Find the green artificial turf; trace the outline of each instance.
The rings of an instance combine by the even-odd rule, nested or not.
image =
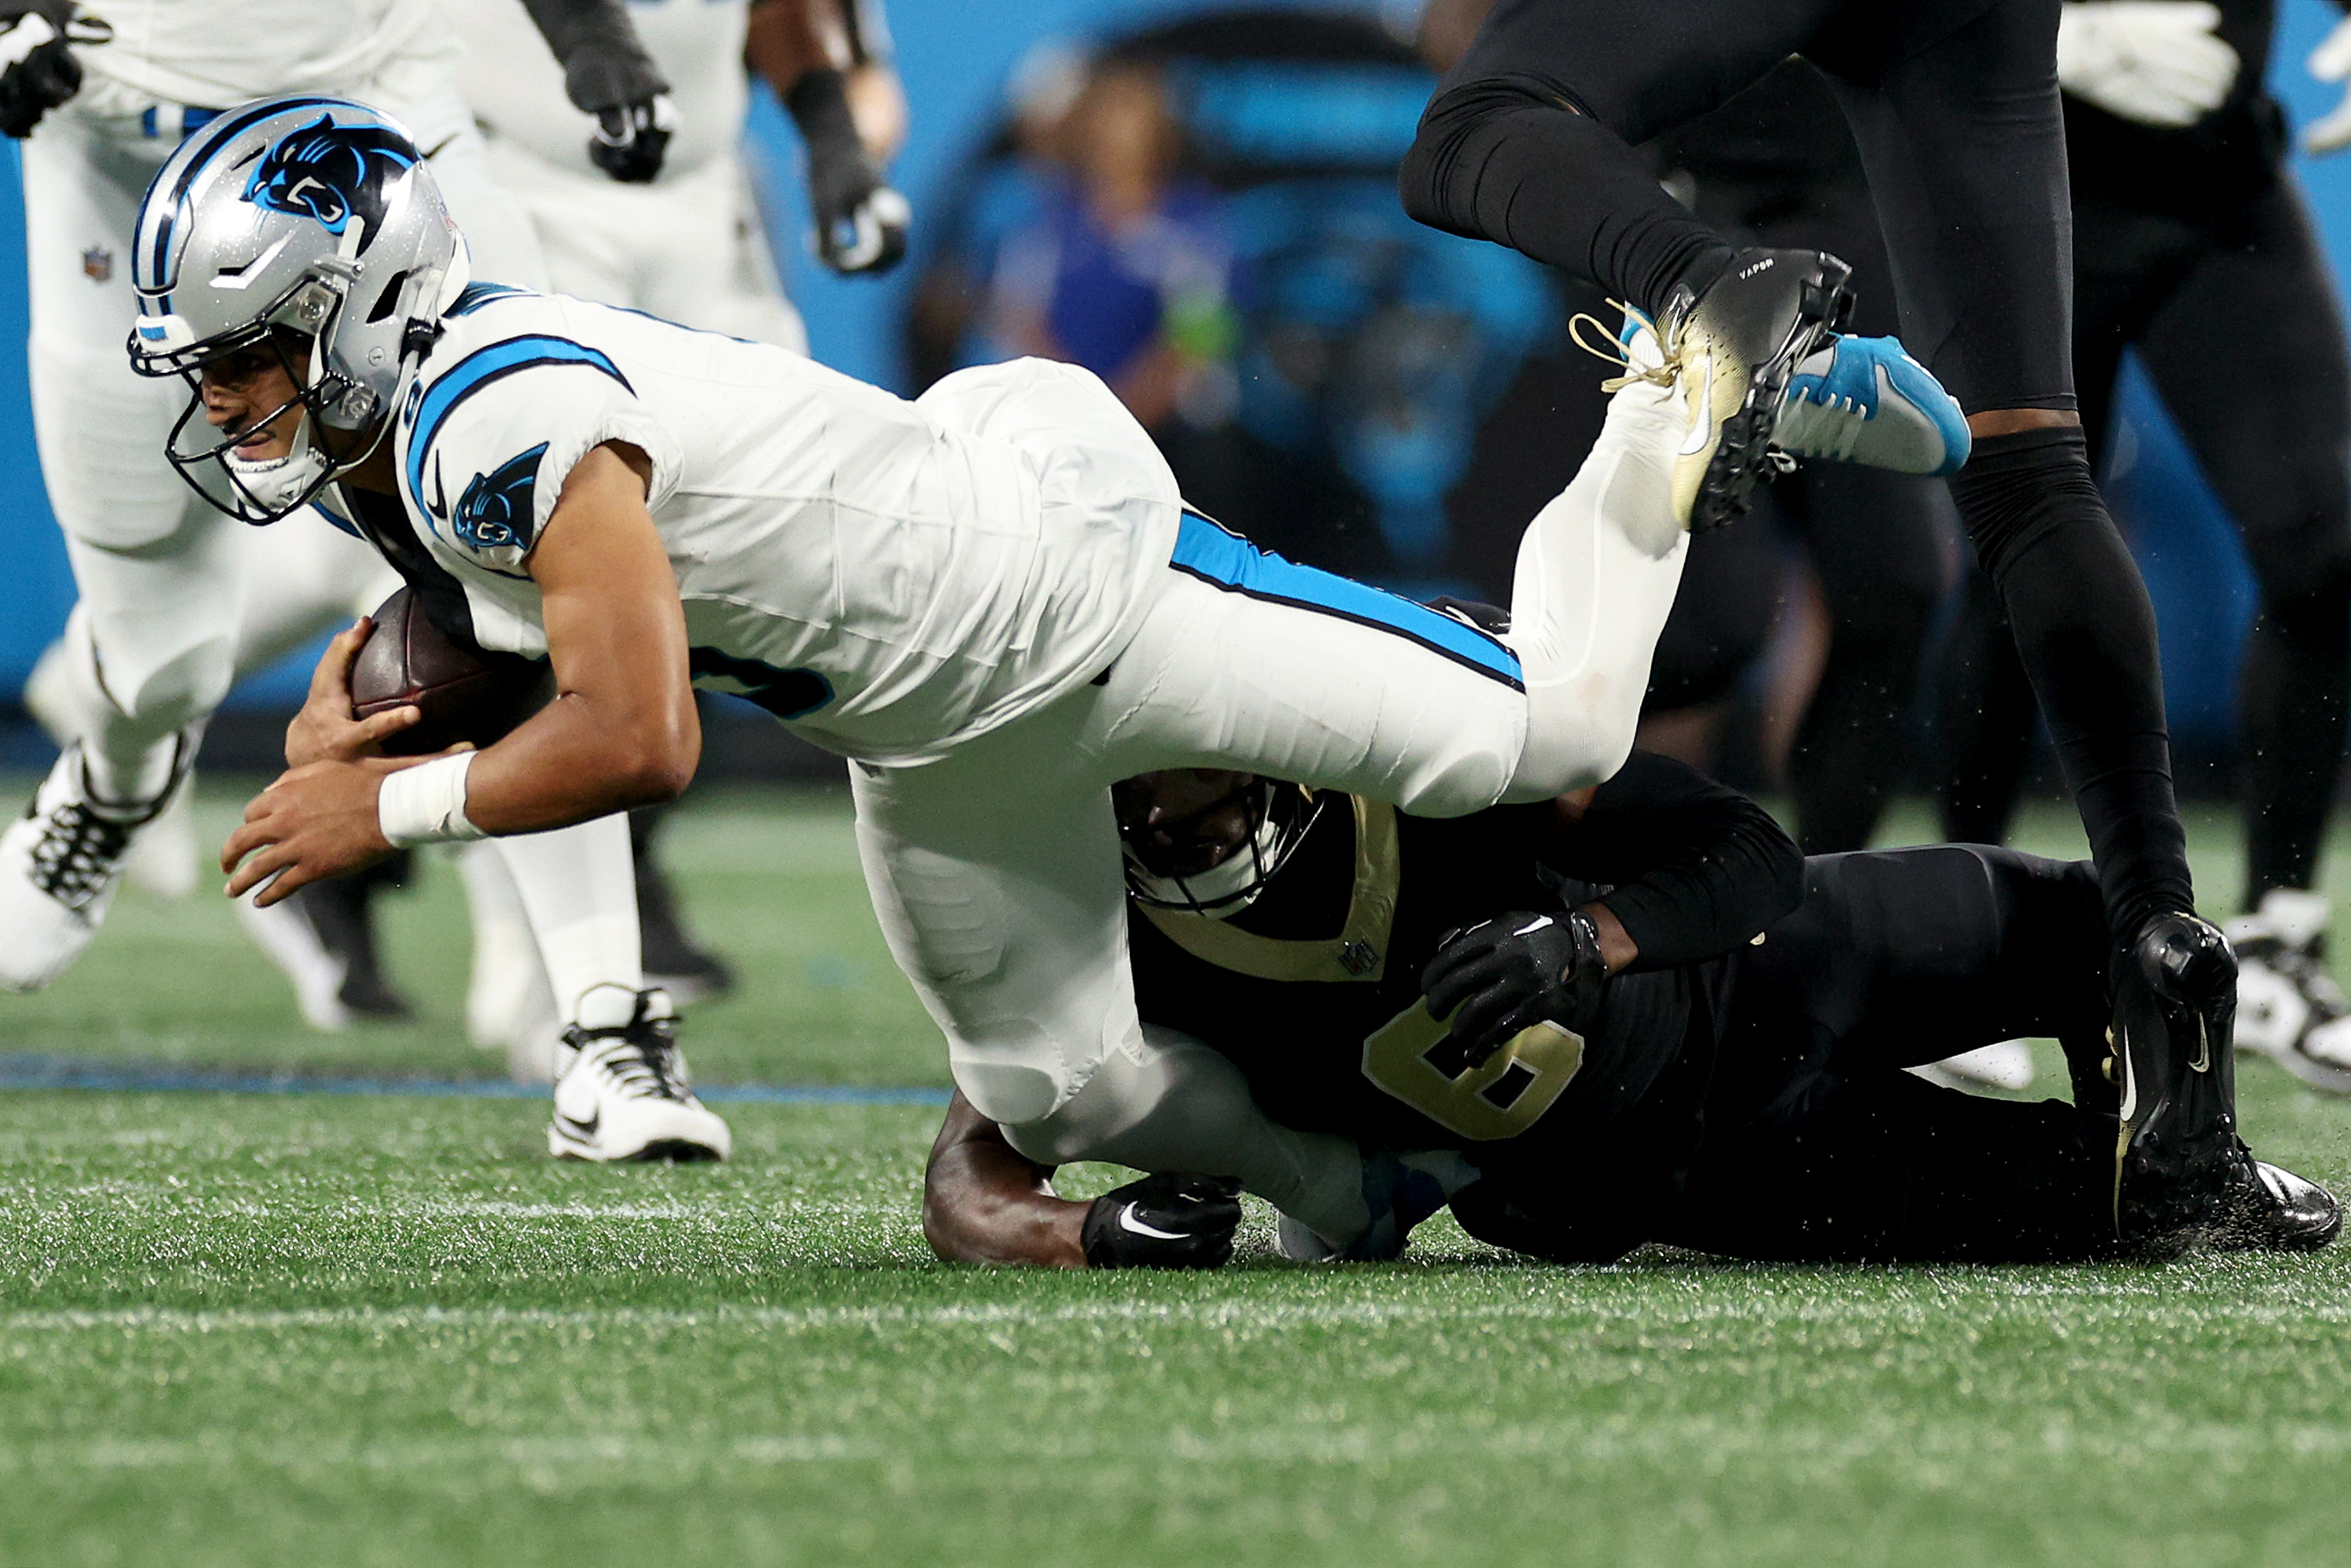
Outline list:
[[[1563,1270],[1513,1263],[1435,1222],[1403,1265],[1301,1270],[1253,1255],[1220,1276],[1038,1275],[936,1267],[917,1232],[917,1169],[933,1113],[911,1108],[735,1107],[739,1156],[727,1167],[588,1169],[545,1161],[527,1103],[60,1093],[0,1096],[0,1562],[52,1564],[840,1563],[1929,1563],[2339,1564],[2350,1537],[2350,1257],[2207,1260],[2161,1269],[1860,1270],[1750,1269],[1657,1253],[1613,1269]],[[2339,1182],[2351,1169],[2344,1116],[2255,1064],[2245,1076],[2276,1152]]]
[[[0,1094],[0,1564],[951,1563],[1035,1565],[1495,1563],[1691,1564],[2351,1564],[2351,1252],[2093,1270],[1750,1269],[1653,1250],[1613,1269],[1540,1268],[1477,1247],[1440,1218],[1399,1265],[1301,1270],[1271,1260],[1261,1211],[1238,1266],[1216,1276],[1049,1275],[940,1268],[920,1239],[917,1184],[936,1111],[898,1106],[729,1105],[738,1157],[725,1167],[595,1169],[549,1162],[531,1101],[24,1092]],[[675,856],[700,922],[744,965],[745,994],[696,1012],[688,1037],[707,1080],[939,1083],[936,1040],[880,952],[835,798],[770,800],[715,799],[677,823]],[[455,1035],[465,937],[455,875],[443,866],[393,912],[395,961],[429,1009],[420,1026],[311,1037],[212,900],[174,907],[128,896],[87,964],[46,996],[0,998],[8,1045],[53,1054],[374,1072],[495,1072]],[[2244,1119],[2264,1155],[2351,1186],[2351,1111],[2248,1061]],[[2199,873],[2216,889],[2232,873],[2227,837],[2200,830]],[[1081,1195],[1115,1178],[1094,1168],[1069,1183]]]
[[[360,1023],[341,1035],[319,1035],[303,1025],[289,988],[246,936],[211,871],[193,897],[166,903],[127,886],[86,956],[49,990],[29,997],[0,996],[0,1048],[72,1057],[308,1071],[439,1077],[503,1077],[504,1056],[473,1050],[462,1031],[471,936],[460,877],[448,851],[423,852],[413,888],[380,899],[388,970],[418,1009],[413,1024]],[[710,1082],[946,1085],[944,1047],[885,951],[857,865],[845,789],[799,792],[712,792],[686,808],[666,831],[664,858],[685,890],[691,923],[734,963],[741,982],[735,995],[695,1009],[683,1039],[696,1073]],[[197,814],[199,842],[214,853],[241,812],[250,782],[205,779]]]

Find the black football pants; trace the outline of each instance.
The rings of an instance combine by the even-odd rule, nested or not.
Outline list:
[[[2141,211],[2085,195],[2076,210],[2076,350],[2082,412],[2094,458],[2103,465],[2121,355],[2134,347],[2199,465],[2240,530],[2262,594],[2261,611],[2244,655],[2241,693],[2249,908],[2273,887],[2312,887],[2346,749],[2346,701],[2351,701],[2351,352],[2327,267],[2297,189],[2283,172],[2274,185],[2241,201],[2217,192],[2211,214],[2195,219]],[[2031,732],[2033,698],[1988,586],[1977,579],[1953,637],[1943,734],[1951,754],[1943,821],[1949,838],[1998,842],[2008,831]]]
[[[1681,1194],[1655,1225],[1654,1239],[1750,1259],[1824,1260],[2064,1260],[2099,1256],[2111,1247],[2115,1093],[2103,1078],[2106,929],[2096,883],[2087,867],[1974,845],[1817,857],[1807,862],[1807,901],[1743,958],[1706,1107],[1707,1134]],[[2001,1101],[1935,1086],[1901,1070],[2016,1036],[2055,1036],[2066,1048],[2076,1103]]]
[[[1567,1152],[1499,1145],[1479,1156],[1485,1177],[1457,1195],[1453,1212],[1472,1236],[1558,1261],[1608,1261],[1646,1240],[1760,1260],[2056,1261],[2102,1257],[2111,1250],[2116,1095],[2103,1077],[2105,929],[2097,883],[2087,867],[1972,845],[1813,857],[1804,904],[1741,956],[1718,1047],[1688,1049],[1624,1122]],[[1902,1071],[2020,1034],[2059,1038],[2073,1069],[2075,1103],[2005,1102],[1938,1088]]]

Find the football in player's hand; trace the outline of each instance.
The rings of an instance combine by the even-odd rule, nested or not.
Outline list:
[[[427,755],[465,741],[481,747],[493,744],[544,706],[553,694],[551,669],[546,663],[489,651],[453,639],[433,625],[419,600],[403,587],[373,612],[371,632],[355,659],[349,676],[354,720],[363,720],[388,710],[413,705],[422,711],[420,722],[384,739],[381,749],[392,756]]]

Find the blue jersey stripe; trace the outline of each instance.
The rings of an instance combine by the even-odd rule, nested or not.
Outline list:
[[[1196,513],[1183,515],[1172,566],[1212,584],[1265,601],[1322,612],[1396,634],[1520,690],[1524,689],[1520,659],[1498,640],[1447,614],[1386,591],[1271,554]]]
[[[421,400],[409,440],[406,473],[410,496],[420,511],[431,516],[422,487],[423,458],[441,424],[466,397],[508,375],[541,365],[582,365],[606,373],[632,393],[634,390],[612,361],[601,351],[569,340],[545,335],[527,335],[493,343],[465,357],[433,382]]]

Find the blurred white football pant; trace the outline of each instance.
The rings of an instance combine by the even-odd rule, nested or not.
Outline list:
[[[146,134],[138,103],[116,91],[97,93],[47,116],[22,147],[31,322],[28,354],[36,433],[53,511],[65,533],[97,663],[89,676],[106,697],[104,721],[85,737],[93,780],[102,796],[123,800],[148,799],[166,781],[172,735],[209,716],[232,683],[248,590],[238,524],[204,504],[172,472],[162,453],[190,393],[183,382],[141,378],[131,371],[122,345],[137,308],[131,284],[131,231],[149,178],[176,146],[174,137]],[[434,153],[431,164],[481,265],[535,281],[544,274],[531,229],[491,183],[483,144],[442,60],[405,60],[350,91],[397,114]],[[177,123],[169,106],[158,123]]]
[[[96,90],[45,120],[22,148],[31,318],[28,354],[37,438],[53,510],[64,532],[80,598],[62,651],[61,687],[88,716],[82,733],[94,787],[108,800],[149,800],[169,781],[174,735],[207,720],[235,678],[380,599],[381,562],[356,540],[343,550],[330,528],[308,514],[256,532],[208,507],[170,468],[162,450],[191,393],[183,382],[137,377],[122,347],[137,306],[130,283],[131,235],[147,183],[177,141],[146,133],[140,103]],[[395,115],[415,134],[470,247],[476,275],[543,288],[546,267],[528,218],[495,184],[482,140],[441,58],[400,60],[349,92]],[[633,879],[623,817],[569,831],[575,847],[561,853],[528,848],[512,857],[526,904],[580,954],[550,964],[566,1019],[592,983],[643,984],[635,947]]]
[[[1152,1149],[1166,1168],[1232,1176],[1332,1240],[1346,1240],[1367,1222],[1353,1146],[1280,1137],[1259,1113],[1198,1119],[1183,1106],[1184,1086],[1211,1072],[1205,1060],[1167,1056],[1140,1028],[1127,962],[1124,886],[1108,785],[1159,768],[1228,767],[1376,799],[1424,815],[1462,816],[1505,800],[1538,800],[1607,778],[1627,755],[1656,643],[1677,585],[1687,541],[1671,511],[1670,466],[1683,430],[1663,389],[1635,382],[1615,396],[1603,436],[1573,483],[1531,524],[1520,549],[1510,643],[1522,663],[1424,608],[1264,556],[1192,517],[1139,632],[1096,684],[924,767],[852,767],[862,860],[892,952],[947,1038],[957,1085],[1029,1157],[1058,1164],[1102,1148]]]
[[[624,184],[569,172],[492,131],[487,141],[489,168],[500,185],[519,203],[535,228],[554,292],[638,309],[682,325],[808,353],[805,326],[784,293],[745,171],[737,156],[716,157],[697,169],[654,184]]]

